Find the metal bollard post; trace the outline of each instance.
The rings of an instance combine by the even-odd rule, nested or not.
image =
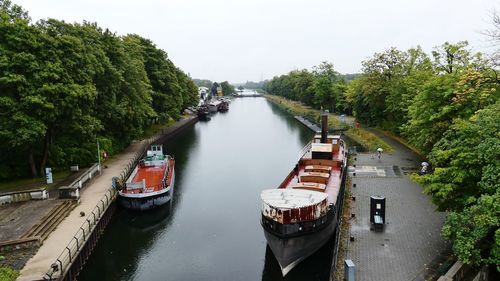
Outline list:
[[[344,261],[344,280],[349,281],[355,281],[355,264],[350,259]]]

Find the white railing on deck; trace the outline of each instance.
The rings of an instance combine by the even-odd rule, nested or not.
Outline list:
[[[303,147],[299,154],[299,159],[301,158],[311,149],[312,145],[312,141],[311,141]]]

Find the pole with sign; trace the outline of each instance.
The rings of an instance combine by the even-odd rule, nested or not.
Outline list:
[[[52,184],[53,182],[52,169],[50,168],[46,168],[45,170],[47,182],[47,184]]]

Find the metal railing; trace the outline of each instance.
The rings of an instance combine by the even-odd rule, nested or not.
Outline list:
[[[43,278],[46,280],[56,280],[64,276],[65,272],[69,269],[72,263],[76,258],[80,251],[87,241],[97,224],[100,220],[109,206],[115,198],[117,193],[114,189],[109,189],[99,202],[90,213],[83,224],[80,227],[71,240],[66,246],[63,251],[58,257]]]
[[[132,172],[138,163],[139,160],[142,159],[147,150],[150,145],[162,137],[164,133],[163,129],[162,131],[155,135],[147,139],[143,144],[141,148],[135,153],[133,157],[129,162],[124,170],[120,173],[120,178],[122,182],[125,182]]]
[[[81,189],[84,183],[85,183],[93,177],[96,173],[101,171],[101,167],[100,167],[99,163],[95,163],[94,165],[90,167],[88,171],[87,171],[72,182],[68,187],[73,188],[79,188]]]
[[[299,159],[300,159],[311,149],[312,145],[312,141],[311,141],[303,147],[299,153]]]

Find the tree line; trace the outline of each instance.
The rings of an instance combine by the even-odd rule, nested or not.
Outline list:
[[[306,69],[300,70],[294,70],[285,75],[277,76],[267,82],[264,86],[264,90],[271,94],[302,102],[303,104],[317,108],[322,108],[331,112],[343,112],[348,109],[344,93],[346,89],[346,83],[341,74],[334,70],[333,64],[328,62],[323,62],[319,65],[314,67],[312,71]]]
[[[222,89],[223,95],[229,95],[234,94],[235,90],[234,86],[229,83],[228,81],[224,81],[220,83],[220,84],[216,82],[212,82],[211,80],[203,79],[193,79],[193,82],[199,87],[205,87],[209,89],[211,89],[214,85],[214,83],[216,87],[220,86]]]
[[[28,13],[19,6],[13,4],[8,0],[0,0],[0,179],[4,179],[27,175],[38,176],[44,174],[45,167],[67,167],[72,164],[87,165],[97,160],[96,143],[98,139],[102,148],[111,153],[121,150],[153,123],[166,121],[171,118],[178,119],[184,108],[198,104],[197,88],[191,79],[169,59],[166,52],[156,47],[154,43],[137,35],[120,36],[93,23],[85,22],[72,24],[53,19],[41,20],[33,24]]]
[[[442,232],[443,236],[453,242],[454,253],[465,263],[477,265],[488,264],[499,267],[500,263],[500,87],[498,72],[499,60],[487,59],[484,54],[471,51],[467,41],[453,43],[445,43],[427,54],[419,47],[403,50],[392,48],[376,54],[362,63],[362,73],[347,84],[330,63],[323,63],[311,72],[307,70],[295,70],[285,75],[273,78],[265,87],[270,94],[282,96],[318,108],[328,109],[333,112],[351,113],[362,123],[387,130],[399,135],[427,156],[433,168],[433,173],[413,177],[425,187],[424,191],[431,196],[438,209],[447,212],[446,220]],[[497,31],[495,40],[500,41]],[[496,28],[500,27],[500,19]]]

